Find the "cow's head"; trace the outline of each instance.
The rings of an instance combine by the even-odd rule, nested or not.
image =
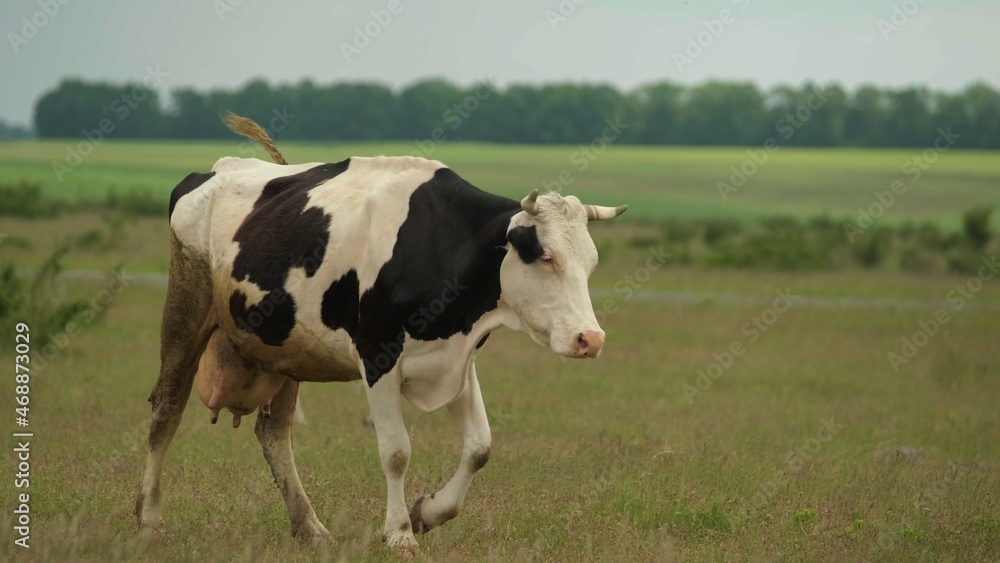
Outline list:
[[[588,279],[598,262],[598,253],[586,227],[589,221],[611,219],[624,212],[628,206],[613,208],[582,204],[576,197],[551,194],[539,196],[536,189],[521,201],[522,210],[512,218],[507,234],[508,252],[503,261],[500,272],[502,302],[514,311],[521,326],[513,327],[528,333],[535,342],[549,346],[555,352],[572,357],[597,357],[603,345],[605,334],[596,320],[588,289]]]

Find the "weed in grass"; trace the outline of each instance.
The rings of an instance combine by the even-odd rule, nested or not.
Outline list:
[[[792,520],[800,524],[804,523],[811,522],[816,519],[816,515],[815,510],[806,508],[799,511],[794,514]]]

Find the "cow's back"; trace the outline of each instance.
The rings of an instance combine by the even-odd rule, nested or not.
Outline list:
[[[380,269],[391,257],[398,230],[406,217],[411,193],[444,165],[416,157],[356,157],[334,164],[275,165],[255,159],[221,158],[209,174],[194,177],[173,200],[170,227],[185,250],[203,256],[212,269],[214,311],[218,325],[232,335],[247,353],[277,370],[292,373],[329,370],[334,363],[355,376],[357,364],[347,332],[325,317],[342,315],[345,319],[357,311],[323,311],[331,290],[348,279],[355,298],[373,285]]]

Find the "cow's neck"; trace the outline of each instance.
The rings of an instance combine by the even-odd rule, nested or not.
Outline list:
[[[400,320],[414,339],[427,341],[450,338],[458,333],[471,334],[474,325],[487,313],[496,309],[500,300],[500,267],[506,253],[506,233],[512,217],[521,210],[519,202],[481,191],[462,179],[448,168],[437,170],[432,179],[415,190],[410,199],[408,216],[399,229],[392,258],[383,268],[375,287],[395,303]]]

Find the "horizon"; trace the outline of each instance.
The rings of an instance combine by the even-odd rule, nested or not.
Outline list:
[[[356,8],[327,5],[308,8],[252,4],[243,0],[161,2],[144,7],[141,20],[129,3],[107,0],[86,10],[68,0],[51,15],[42,13],[39,3],[30,0],[11,7],[4,31],[8,44],[0,61],[2,74],[13,77],[0,118],[11,125],[32,127],[34,103],[66,77],[117,84],[141,79],[146,67],[159,65],[168,76],[158,91],[170,108],[169,92],[178,88],[231,89],[263,76],[272,84],[375,81],[397,90],[420,79],[440,77],[463,86],[491,75],[496,84],[607,83],[624,92],[650,82],[669,81],[688,86],[714,81],[751,82],[764,91],[781,84],[837,83],[849,92],[868,84],[882,88],[925,87],[933,91],[956,92],[977,81],[1000,88],[1000,38],[987,24],[1000,19],[1000,4],[971,0],[943,7],[916,0],[851,1],[836,5],[782,7],[774,0],[715,0],[697,4],[681,0],[662,7],[646,0],[618,4],[579,0],[549,0],[539,6],[523,0],[498,6],[467,5],[456,1],[368,0]],[[276,39],[261,42],[261,29]],[[115,35],[101,32],[109,27],[123,30]],[[40,23],[32,34],[25,21]]]

